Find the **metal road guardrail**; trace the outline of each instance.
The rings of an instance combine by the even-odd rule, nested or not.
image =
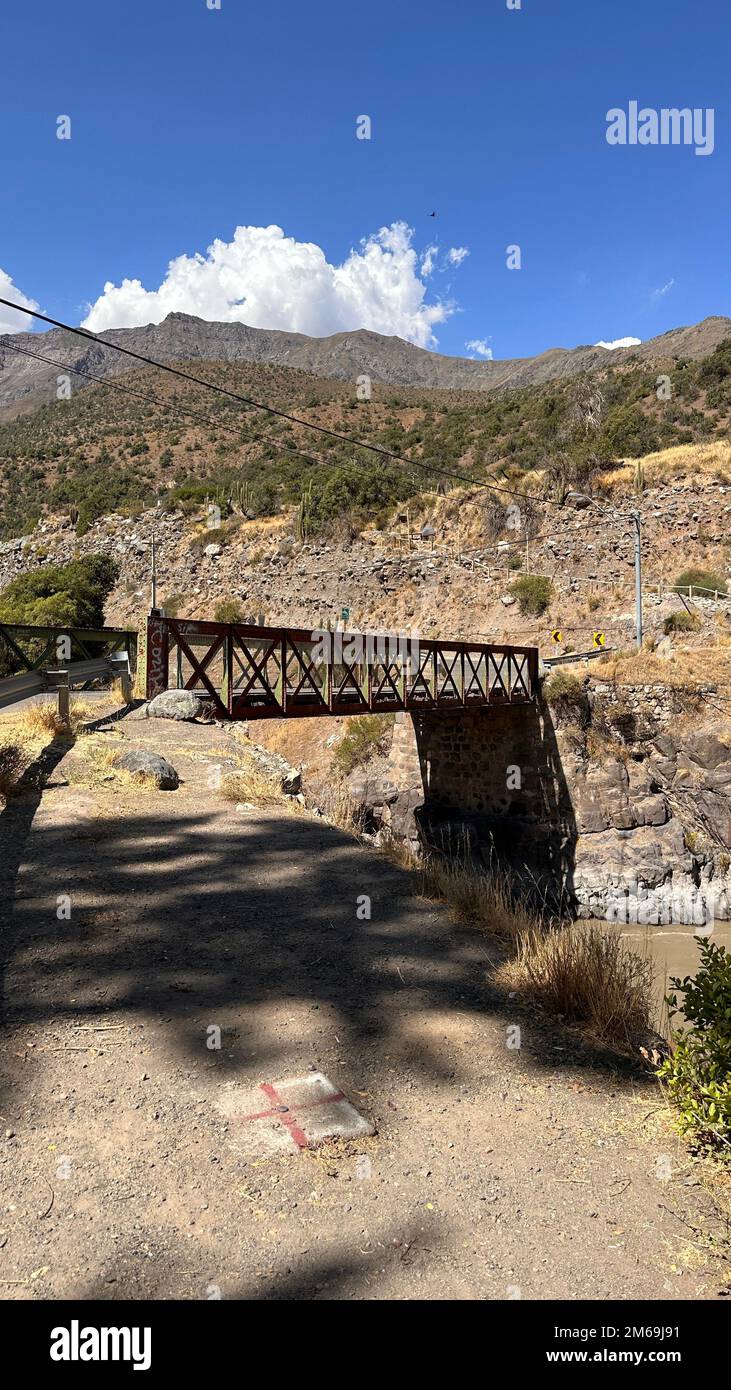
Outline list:
[[[568,662],[586,661],[600,658],[610,653],[616,649],[605,647],[600,649],[593,649],[587,652],[571,653],[549,658],[542,658],[542,665],[548,668]]]
[[[58,683],[66,683],[63,677],[67,676],[70,688],[83,686],[92,680],[108,676],[112,677],[129,674],[129,663],[127,652],[122,652],[92,660],[75,662],[56,669],[46,669],[45,675],[49,683],[49,688],[56,689]]]
[[[59,669],[31,670],[0,680],[0,710],[40,694],[56,693],[60,690],[82,687],[94,679],[111,678],[130,675],[128,652],[119,652],[106,657],[73,663]]]
[[[129,657],[131,667],[135,664],[137,633],[131,629],[101,628],[54,627],[24,624],[0,623],[0,651],[3,655],[6,669],[15,667],[19,670],[44,670],[54,663],[93,660],[122,651]]]
[[[45,672],[27,671],[15,676],[0,680],[0,710],[41,693],[47,689]]]

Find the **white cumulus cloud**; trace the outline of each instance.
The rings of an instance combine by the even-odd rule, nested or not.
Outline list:
[[[26,315],[0,304],[0,334],[11,334],[31,331],[33,321]],[[0,297],[9,299],[30,309],[36,310],[40,307],[36,302],[25,295],[15,286],[11,277],[0,267]]]
[[[447,253],[447,260],[452,265],[458,267],[469,254],[469,249],[464,247],[451,247]]]
[[[486,340],[474,339],[466,342],[465,346],[470,352],[486,359],[493,359],[493,352]]]
[[[363,239],[340,264],[330,264],[321,248],[312,242],[298,242],[279,227],[237,227],[230,243],[216,239],[204,254],[180,255],[171,261],[160,287],[147,290],[139,279],[124,279],[119,286],[107,281],[103,293],[90,307],[82,325],[95,333],[118,327],[133,327],[162,321],[170,312],[185,312],[211,321],[242,322],[254,327],[277,329],[319,336],[360,328],[402,337],[425,348],[436,346],[434,327],[456,311],[453,301],[424,302],[427,290],[423,277],[433,268],[433,249],[428,247],[421,262],[412,244],[413,230],[403,222],[396,222]]]
[[[641,339],[629,336],[611,341],[605,341],[601,340],[594,345],[596,346],[611,350],[639,345],[641,343]]]

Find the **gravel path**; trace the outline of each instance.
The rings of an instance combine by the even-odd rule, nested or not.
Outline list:
[[[238,810],[212,789],[211,769],[231,756],[232,735],[219,728],[126,719],[103,737],[163,752],[184,779],[178,792],[126,794],[105,784],[79,785],[80,748],[54,747],[54,767],[43,795],[12,801],[2,816],[4,1004],[0,1124],[0,1295],[9,1298],[634,1298],[714,1298],[729,1284],[723,1263],[708,1253],[701,1231],[713,1228],[711,1201],[666,1122],[654,1083],[603,1068],[559,1033],[547,1034],[489,986],[492,945],[477,932],[455,926],[446,910],[414,897],[410,876],[332,827],[301,813]],[[259,1155],[226,1101],[233,1092],[309,1072],[322,1070],[376,1126],[376,1136],[296,1154]],[[358,920],[356,899],[371,897],[371,920]],[[210,1028],[221,1028],[221,1050],[209,1050]],[[523,1030],[520,1049],[507,1045],[516,1022]]]

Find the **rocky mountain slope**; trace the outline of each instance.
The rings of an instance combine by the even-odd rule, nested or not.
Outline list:
[[[187,314],[173,313],[160,323],[141,328],[110,330],[105,340],[162,361],[210,361],[263,363],[300,369],[321,377],[352,381],[366,373],[375,381],[393,385],[487,392],[499,388],[521,388],[569,378],[605,368],[608,363],[628,362],[646,365],[681,359],[701,360],[731,335],[731,319],[714,315],[693,326],[675,329],[632,348],[609,351],[595,346],[551,349],[535,357],[500,361],[476,361],[429,352],[401,339],[363,330],[318,338],[275,330],[255,329],[241,323],[211,323]],[[13,352],[13,347],[43,353],[56,361],[102,376],[121,374],[130,369],[130,359],[104,345],[104,339],[84,340],[58,329],[42,334],[0,335],[0,417],[12,407],[16,410],[56,397],[57,368]]]
[[[236,601],[243,617],[312,628],[332,622],[347,606],[353,626],[418,630],[423,636],[450,635],[539,644],[546,655],[591,647],[593,630],[604,629],[608,648],[631,645],[634,620],[633,534],[620,516],[639,501],[632,493],[632,466],[599,477],[601,504],[615,507],[619,523],[570,502],[559,510],[548,502],[536,503],[527,553],[531,572],[551,579],[551,601],[541,615],[522,614],[511,588],[525,566],[525,534],[512,529],[478,489],[458,489],[443,496],[426,493],[409,513],[408,526],[392,513],[384,526],[368,525],[355,534],[299,539],[292,507],[273,517],[250,519],[238,513],[222,526],[211,526],[204,507],[148,508],[134,515],[112,512],[93,522],[81,537],[66,514],[48,515],[26,536],[0,543],[0,589],[19,573],[99,552],[116,557],[122,572],[108,605],[107,621],[135,626],[149,600],[152,535],[157,539],[158,601],[172,613],[191,618],[210,618],[221,601]],[[731,447],[712,444],[677,447],[644,461],[645,486],[641,498],[646,634],[660,642],[666,618],[684,606],[666,590],[688,566],[706,566],[731,583],[731,555],[728,540],[731,511]],[[711,642],[729,632],[730,602],[707,596],[695,602],[701,628],[686,639]],[[433,541],[419,538],[425,521],[436,531]],[[549,634],[560,627],[564,639],[557,650]]]
[[[215,503],[225,519],[236,502],[246,518],[274,516],[299,505],[302,534],[319,537],[336,527],[354,534],[370,522],[380,525],[398,503],[417,506],[420,493],[449,488],[462,478],[541,497],[561,498],[572,485],[585,489],[598,469],[671,446],[727,439],[731,420],[731,336],[698,361],[685,357],[663,364],[668,390],[658,394],[658,367],[609,353],[603,370],[532,386],[496,391],[441,391],[374,384],[370,400],[359,399],[354,384],[266,363],[205,361],[199,369],[206,379],[233,396],[185,381],[154,368],[140,367],[98,382],[69,374],[69,397],[22,411],[0,423],[0,537],[11,539],[31,530],[43,515],[67,510],[81,536],[93,520],[115,511],[139,512],[159,498],[167,506]],[[504,520],[497,492],[490,534],[497,535]],[[400,457],[382,458],[360,445],[361,440]],[[264,402],[283,414],[273,415],[244,402]],[[335,430],[339,439],[311,430]]]

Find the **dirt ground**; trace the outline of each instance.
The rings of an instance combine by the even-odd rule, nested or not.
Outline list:
[[[3,1032],[0,1118],[0,1298],[214,1299],[714,1299],[729,1290],[728,1264],[714,1242],[722,1225],[699,1169],[671,1130],[656,1084],[583,1051],[560,1031],[548,1032],[489,984],[494,948],[485,936],[454,923],[446,909],[416,898],[410,876],[323,821],[293,810],[240,810],[217,793],[210,770],[235,756],[232,734],[220,728],[127,717],[95,737],[163,752],[184,779],[176,792],[133,791],[79,780],[84,740],[51,745],[45,790],[11,800],[1,817]],[[258,1155],[225,1101],[233,1091],[304,1074],[321,1070],[376,1126],[375,1136],[293,1154]],[[371,897],[371,920],[357,919],[356,898]],[[209,1050],[210,1028],[221,1028],[221,1050]]]

